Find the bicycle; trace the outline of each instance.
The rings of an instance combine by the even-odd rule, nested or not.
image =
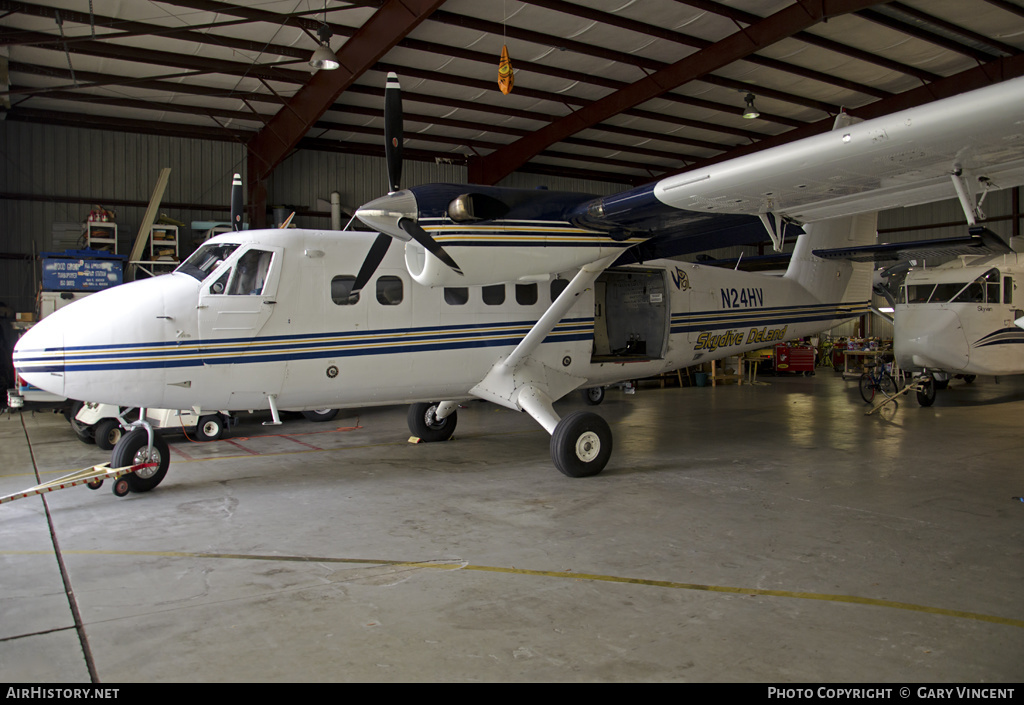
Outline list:
[[[880,392],[888,398],[894,397],[898,390],[897,386],[892,376],[885,370],[884,366],[872,362],[865,364],[865,371],[861,376],[859,382],[860,394],[866,403],[871,404],[875,397],[876,393]]]

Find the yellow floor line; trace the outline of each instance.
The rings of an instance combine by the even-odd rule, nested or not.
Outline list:
[[[234,560],[271,561],[402,566],[440,570],[464,570],[552,578],[627,584],[671,589],[754,596],[778,597],[864,605],[987,622],[1004,626],[1024,628],[1024,620],[903,602],[849,595],[708,585],[564,571],[541,571],[507,567],[473,565],[454,561],[402,561],[379,559],[213,553],[96,550],[92,551],[65,551],[64,555],[105,555]],[[48,555],[47,551],[0,551],[0,555]]]

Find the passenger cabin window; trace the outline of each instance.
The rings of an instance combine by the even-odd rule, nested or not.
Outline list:
[[[557,298],[568,285],[570,281],[563,279],[555,279],[551,281],[550,286],[551,301],[554,302]]]
[[[515,290],[516,300],[518,304],[525,306],[530,306],[536,304],[538,299],[538,287],[536,283],[530,284],[515,284]]]
[[[403,299],[403,284],[401,278],[394,276],[381,276],[376,283],[376,294],[377,300],[381,305],[392,306],[400,304]]]
[[[352,289],[355,281],[355,276],[343,275],[332,277],[331,284],[331,297],[333,302],[338,305],[353,305],[359,301],[359,292],[352,293]]]
[[[179,266],[176,271],[190,275],[202,282],[226,259],[238,248],[239,244],[225,244],[210,244],[202,246]],[[223,286],[220,291],[215,293],[223,293]]]
[[[243,254],[234,269],[234,274],[227,292],[230,295],[258,295],[262,294],[270,268],[274,253],[267,251],[252,249]]]
[[[452,305],[463,305],[467,303],[469,298],[469,291],[467,287],[444,287],[444,299],[447,304]]]
[[[1013,279],[1010,277],[1004,277],[1003,296],[1003,304],[1013,304]]]
[[[482,287],[482,295],[484,303],[488,305],[500,305],[504,303],[505,299],[505,286],[502,284]]]

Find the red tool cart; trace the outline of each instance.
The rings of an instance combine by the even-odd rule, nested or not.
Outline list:
[[[791,345],[787,343],[781,343],[774,346],[774,368],[777,373],[802,373],[806,376],[814,374],[815,362],[815,352],[814,347],[798,345]]]
[[[847,341],[838,342],[838,341],[833,344],[831,353],[832,359],[832,366],[836,371],[840,371],[844,368],[845,362],[845,351],[847,348]]]

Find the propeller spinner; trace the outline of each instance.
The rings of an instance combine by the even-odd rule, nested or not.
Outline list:
[[[464,274],[454,260],[417,222],[418,206],[414,194],[407,190],[399,190],[400,186],[403,157],[402,151],[403,141],[401,90],[397,75],[391,71],[387,77],[385,92],[385,148],[389,186],[389,194],[368,203],[357,210],[355,215],[366,225],[380,233],[373,243],[353,284],[352,293],[357,292],[367,284],[386,254],[393,238],[404,242],[414,240],[458,274]]]

